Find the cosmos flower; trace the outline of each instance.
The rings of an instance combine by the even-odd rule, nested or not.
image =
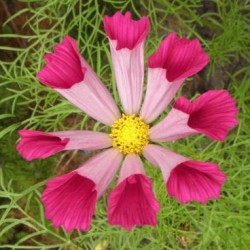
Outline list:
[[[152,122],[164,111],[186,79],[198,72],[208,64],[209,58],[202,48],[197,39],[178,38],[175,33],[170,33],[160,44],[157,50],[149,57],[148,61],[146,94],[142,103],[144,75],[144,43],[150,27],[148,17],[143,17],[137,21],[132,20],[129,11],[124,15],[118,11],[114,16],[104,16],[104,28],[109,41],[116,82],[122,108],[118,108],[109,92],[85,60],[80,54],[75,40],[70,37],[65,37],[61,43],[55,46],[53,53],[45,55],[46,65],[37,75],[41,82],[59,93],[80,109],[94,119],[110,127],[109,133],[89,131],[75,131],[47,132],[28,130],[19,131],[21,139],[17,146],[17,150],[26,160],[43,159],[63,150],[103,150],[84,163],[76,170],[48,181],[47,186],[41,197],[45,207],[45,216],[52,221],[55,227],[63,226],[67,231],[78,228],[84,231],[88,230],[95,210],[96,203],[121,167],[117,185],[108,197],[108,222],[113,225],[119,225],[129,230],[136,225],[157,225],[157,213],[160,207],[153,192],[151,179],[146,175],[141,159],[142,155],[153,165],[161,170],[166,187],[169,196],[174,197],[182,204],[193,200],[204,204],[210,199],[218,199],[224,182],[226,178],[216,163],[191,160],[157,144],[159,142],[171,142],[191,135],[202,134],[212,139],[221,141],[225,139],[229,130],[237,125],[235,101],[226,90],[211,90],[201,95],[192,102],[183,97],[178,98],[166,118],[152,126]]]

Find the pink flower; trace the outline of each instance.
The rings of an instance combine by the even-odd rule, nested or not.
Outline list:
[[[155,53],[148,58],[148,67],[147,88],[143,103],[142,99],[144,76],[144,44],[149,28],[149,21],[146,16],[137,21],[132,20],[129,11],[124,15],[118,11],[113,17],[104,16],[104,28],[109,40],[113,65],[118,91],[123,110],[119,110],[109,92],[80,54],[75,40],[66,36],[61,43],[55,46],[54,52],[45,56],[46,65],[38,74],[39,81],[52,88],[90,116],[98,121],[111,127],[109,133],[105,133],[89,131],[66,131],[45,133],[40,131],[24,130],[19,131],[21,139],[17,146],[17,150],[26,160],[43,159],[63,150],[92,150],[103,149],[103,151],[86,162],[80,167],[72,172],[53,179],[47,182],[47,187],[42,195],[46,217],[52,221],[55,227],[63,226],[67,231],[77,228],[85,231],[89,229],[92,217],[95,212],[96,203],[121,167],[117,185],[111,193],[108,199],[108,222],[113,225],[119,225],[130,231],[135,225],[157,225],[157,213],[160,207],[154,195],[151,179],[146,175],[140,156],[142,155],[151,163],[161,169],[168,194],[183,203],[194,201],[204,203],[211,199],[219,199],[222,186],[226,179],[225,175],[218,167],[217,163],[194,161],[155,144],[159,142],[168,142],[199,133],[203,134],[215,140],[224,140],[229,130],[237,125],[235,101],[226,90],[212,90],[200,95],[193,103],[181,96],[175,103],[166,118],[153,126],[150,125],[166,108],[186,78],[195,74],[205,67],[209,61],[209,57],[203,50],[198,40],[189,40],[185,38],[178,38],[175,33],[170,33],[161,43]]]

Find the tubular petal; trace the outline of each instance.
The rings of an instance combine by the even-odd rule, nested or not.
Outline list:
[[[154,54],[150,56],[148,60],[149,68],[161,68],[166,69],[166,77],[169,82],[171,82],[187,78],[197,73],[208,64],[209,58],[207,54],[203,51],[200,43],[197,39],[191,40],[184,38],[178,38],[175,33],[170,33],[162,42],[157,50]]]
[[[123,106],[124,113],[129,114],[137,114],[139,110],[141,104],[143,88],[144,72],[144,42],[141,43],[136,47],[132,50],[127,49],[115,50],[116,41],[110,40],[110,46],[113,66],[115,74],[117,87],[122,106]]]
[[[138,154],[128,154],[125,158],[123,162],[119,177],[118,181],[118,185],[120,183],[127,178],[132,175],[138,174],[142,174],[145,175],[145,173],[143,165],[141,160]]]
[[[104,27],[109,40],[113,66],[115,73],[116,80],[118,91],[125,114],[137,114],[139,110],[141,103],[143,89],[144,71],[144,42],[149,29],[149,22],[147,17],[143,17],[138,21],[131,20],[131,13],[127,12],[124,16],[118,11],[113,17],[104,16]]]
[[[123,227],[128,230],[131,230],[133,226],[140,225],[155,225],[157,222],[157,213],[160,208],[158,203],[154,195],[152,188],[152,183],[150,179],[144,174],[144,170],[140,159],[138,155],[132,155],[127,156],[124,161],[121,172],[117,187],[113,190],[109,197],[108,204],[108,219],[110,224],[115,225],[119,225]]]
[[[236,114],[237,116],[238,110],[235,105],[236,101],[229,95],[228,91],[224,90],[215,90],[213,91],[208,91],[200,96],[192,103],[184,97],[179,98],[174,105],[174,108],[189,115],[188,123],[187,125],[191,128],[197,131],[206,135],[212,139],[221,141],[225,139],[229,130],[238,124]]]
[[[83,81],[86,70],[86,68],[82,67],[81,62],[81,56],[77,47],[76,41],[70,37],[66,36],[61,43],[55,46],[54,53],[47,54],[45,55],[46,65],[43,69],[40,70],[37,76],[40,81],[44,84],[52,88],[63,88],[63,89],[72,87],[76,83]]]
[[[85,150],[95,150],[107,148],[112,146],[112,142],[110,137],[108,134],[100,132],[88,131],[82,131],[78,130],[80,131],[67,131],[53,132],[49,134],[51,134],[59,137],[63,140],[64,138],[68,138],[70,139],[65,148],[65,150],[78,150],[76,149]]]
[[[63,226],[67,232],[73,229],[80,229],[84,231],[88,231],[91,221],[92,217],[95,211],[95,206],[97,199],[97,191],[95,190],[96,186],[94,182],[86,177],[82,176],[74,171],[67,174],[53,179],[47,182],[47,187],[42,196],[42,200],[44,204],[45,208],[45,215],[47,219],[51,219],[53,223],[54,227]]]
[[[19,134],[21,138],[20,142],[17,145],[17,149],[20,155],[21,155],[28,161],[30,161],[34,159],[44,159],[52,155],[65,149],[70,139],[66,137],[62,138],[52,134],[39,131],[25,130],[19,130]]]
[[[104,124],[111,126],[115,120],[119,119],[120,113],[113,99],[110,94],[104,86],[99,80],[91,78],[91,74],[87,71],[83,82],[78,83],[74,85],[69,89],[55,89],[73,104],[96,120],[101,122]]]
[[[103,19],[104,25],[104,29],[109,39],[118,41],[117,42],[116,46],[116,50],[121,50],[119,49],[127,48],[131,50],[133,49],[146,38],[147,35],[149,30],[149,22],[148,18],[144,16],[140,20],[136,21],[131,19],[131,13],[127,11],[125,15],[124,16],[121,12],[117,12],[111,17],[110,17],[106,15]]]
[[[165,69],[157,68],[148,68],[148,75],[146,95],[140,112],[140,116],[144,119],[145,122],[150,123],[154,120],[164,111],[175,95],[179,88],[182,84],[182,80],[171,83],[165,78],[166,71]]]
[[[172,170],[169,178],[166,184],[167,189],[170,196],[176,197],[181,203],[186,203],[190,201],[197,201],[204,204],[210,199],[217,199],[219,198],[222,186],[226,179],[226,177],[222,171],[220,171],[217,164],[209,162],[203,162],[193,161],[189,160],[178,165]]]

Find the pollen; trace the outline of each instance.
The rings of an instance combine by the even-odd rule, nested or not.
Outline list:
[[[112,126],[111,129],[110,137],[112,138],[112,145],[113,147],[118,149],[124,154],[133,154],[131,153],[141,154],[144,146],[146,146],[149,142],[149,134],[148,136],[149,125],[145,123],[142,119],[143,118],[138,117],[133,114],[131,115],[127,115],[123,114],[122,117],[115,121]]]

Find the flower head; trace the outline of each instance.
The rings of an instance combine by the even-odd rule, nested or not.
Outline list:
[[[156,199],[152,187],[152,180],[146,175],[141,158],[141,154],[151,163],[161,170],[168,194],[183,203],[194,201],[205,203],[210,199],[215,199],[219,198],[222,186],[226,179],[225,174],[221,171],[216,163],[194,161],[156,144],[160,142],[168,142],[199,133],[203,134],[215,140],[224,140],[229,130],[237,125],[235,101],[226,90],[211,90],[201,95],[192,102],[181,96],[174,104],[168,115],[161,121],[154,126],[150,125],[166,108],[186,78],[195,74],[207,65],[209,58],[202,48],[198,40],[189,40],[185,38],[178,38],[176,34],[170,33],[162,42],[154,54],[148,58],[148,73],[146,93],[142,104],[142,99],[144,76],[144,44],[149,28],[149,21],[146,16],[137,21],[132,20],[130,11],[123,15],[118,11],[114,16],[104,16],[104,28],[109,41],[117,87],[122,106],[122,112],[118,108],[109,92],[79,52],[76,42],[73,38],[65,37],[61,43],[55,46],[54,53],[45,55],[46,65],[38,74],[39,81],[58,92],[91,117],[111,127],[109,133],[105,133],[90,131],[64,131],[47,133],[39,131],[23,130],[19,132],[21,139],[17,146],[19,152],[26,160],[43,159],[63,150],[92,150],[103,149],[100,153],[91,158],[76,170],[48,181],[46,189],[42,195],[46,217],[52,221],[55,227],[62,226],[68,231],[77,228],[86,231],[90,226],[96,203],[121,167],[117,185],[111,193],[108,199],[108,222],[113,225],[119,225],[129,230],[137,225],[155,225],[157,221],[157,213],[160,208],[159,203]]]

